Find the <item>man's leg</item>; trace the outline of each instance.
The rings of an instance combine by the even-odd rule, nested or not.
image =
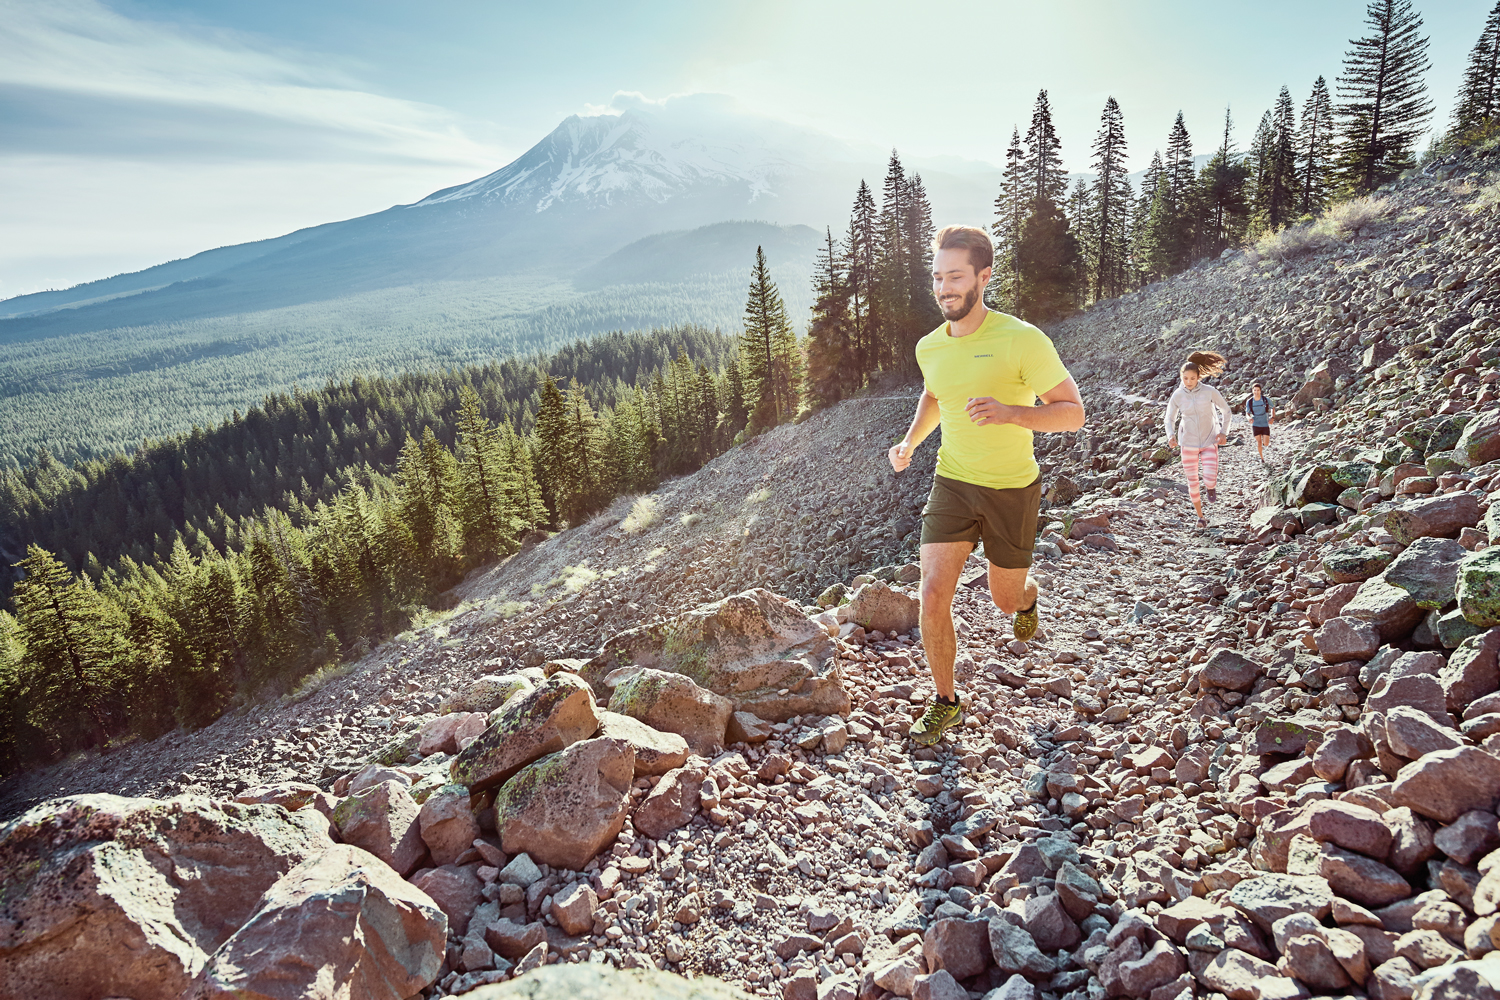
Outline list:
[[[1003,612],[1009,614],[1032,607],[1035,603],[1039,592],[1038,584],[1029,572],[1029,568],[1001,568],[990,562],[988,572],[989,587],[993,602]]]
[[[954,698],[953,666],[956,654],[956,642],[951,605],[964,565],[974,546],[969,542],[935,542],[921,544],[920,549],[921,589],[920,618],[921,640],[938,695],[949,700]]]

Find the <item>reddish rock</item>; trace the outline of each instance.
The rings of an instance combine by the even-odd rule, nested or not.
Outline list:
[[[483,884],[477,873],[478,864],[455,866],[450,864],[416,873],[410,881],[436,903],[447,916],[449,925],[458,936],[467,934],[470,917],[482,901]]]
[[[1424,865],[1436,852],[1434,840],[1434,827],[1429,821],[1417,815],[1408,807],[1391,808],[1381,817],[1392,833],[1392,846],[1387,860],[1394,869],[1406,875],[1411,875]]]
[[[1407,592],[1386,582],[1382,577],[1378,576],[1364,582],[1355,596],[1342,610],[1341,616],[1365,621],[1376,629],[1384,642],[1395,642],[1410,634],[1426,613]]]
[[[598,736],[602,738],[618,738],[627,740],[635,750],[635,776],[661,775],[681,766],[686,762],[689,752],[687,741],[678,733],[660,731],[632,717],[609,711],[599,712],[600,722]]]
[[[437,865],[451,865],[472,846],[474,840],[480,837],[481,829],[472,809],[469,789],[463,785],[449,784],[435,790],[422,804],[419,811],[419,825],[422,838]]]
[[[1260,984],[1267,979],[1281,978],[1276,966],[1237,949],[1228,948],[1215,955],[1197,976],[1200,982],[1209,989],[1218,991],[1232,1000],[1262,1000]]]
[[[1313,772],[1325,781],[1335,782],[1343,780],[1348,766],[1353,760],[1369,756],[1374,752],[1368,740],[1354,728],[1347,726],[1338,726],[1327,732],[1311,757]]]
[[[1380,633],[1372,623],[1357,618],[1340,616],[1327,620],[1314,634],[1316,649],[1326,663],[1334,664],[1356,660],[1366,661],[1373,657],[1382,644]]]
[[[989,930],[987,920],[944,919],[935,921],[929,926],[923,938],[922,951],[929,971],[947,970],[955,979],[964,979],[982,972],[990,963]]]
[[[632,819],[635,828],[653,839],[660,839],[667,834],[688,824],[700,809],[700,789],[705,773],[701,768],[679,768],[662,776],[656,785],[637,807]]]
[[[554,897],[551,908],[551,913],[565,933],[575,936],[581,936],[591,932],[598,903],[597,895],[588,882],[581,881],[574,884]]]
[[[483,935],[486,942],[497,954],[514,961],[520,959],[538,945],[547,941],[546,925],[541,922],[519,923],[506,918],[502,918],[491,923],[484,928]]]
[[[1445,693],[1448,711],[1470,719],[1467,709],[1473,702],[1500,689],[1500,628],[1492,628],[1481,634],[1465,639],[1453,652],[1439,674],[1439,681]]]
[[[452,780],[478,791],[498,786],[532,762],[594,735],[599,726],[591,688],[575,675],[559,671],[537,687],[514,696],[499,710],[499,716],[481,736],[458,754],[451,766]]]
[[[1226,647],[1215,652],[1204,665],[1200,677],[1200,684],[1232,691],[1249,692],[1254,682],[1263,672],[1262,667],[1242,654]]]
[[[1287,969],[1295,978],[1315,989],[1322,990],[1342,990],[1350,986],[1351,980],[1341,963],[1337,960],[1321,936],[1317,934],[1303,934],[1292,938],[1287,942],[1283,954]]]
[[[1384,859],[1389,855],[1392,839],[1391,832],[1379,814],[1367,808],[1346,802],[1329,800],[1314,803],[1303,810],[1309,836],[1318,841],[1326,841],[1376,859]]]
[[[1419,537],[1456,538],[1463,528],[1475,526],[1480,519],[1479,498],[1468,492],[1460,492],[1405,502],[1398,508],[1387,514],[1384,525],[1400,545],[1408,546]]]
[[[594,739],[572,744],[564,750],[527,766],[502,787],[495,800],[496,820],[506,854],[525,853],[533,859],[557,867],[580,869],[618,835],[626,819],[633,773],[633,749],[625,739]]]
[[[1452,823],[1439,829],[1434,836],[1434,843],[1437,849],[1459,864],[1470,865],[1500,846],[1500,826],[1493,812],[1476,810],[1462,814]]]
[[[1428,754],[1402,769],[1391,791],[1391,801],[1396,805],[1409,807],[1415,812],[1446,823],[1471,810],[1492,810],[1500,793],[1500,759],[1477,748],[1467,746]]]
[[[609,703],[611,711],[635,718],[656,729],[681,735],[695,752],[711,757],[722,748],[733,704],[730,700],[696,684],[692,679],[681,674],[648,668],[641,668],[629,674],[617,683]]]
[[[468,719],[468,713],[442,715],[430,720],[421,727],[418,734],[418,753],[424,756],[429,756],[440,752],[450,754],[458,753],[456,736],[459,725]]]
[[[292,869],[261,897],[257,911],[216,951],[188,994],[189,1000],[280,1000],[291,997],[357,997],[363,1000],[402,1000],[415,995],[436,979],[444,958],[448,922],[442,911],[420,889],[401,880],[385,863],[351,845],[336,845]]]
[[[426,846],[422,839],[419,820],[419,807],[405,787],[393,780],[387,780],[351,795],[340,802],[335,810],[333,821],[341,840],[374,854],[404,877],[413,871],[426,853]]]
[[[1077,945],[1082,936],[1077,926],[1063,907],[1060,897],[1055,893],[1030,896],[1025,900],[1023,921],[1026,928],[1043,952],[1051,953],[1063,949],[1070,949]]]
[[[1390,708],[1385,714],[1385,734],[1391,749],[1396,753],[1410,760],[1414,760],[1427,754],[1441,750],[1452,750],[1464,745],[1456,730],[1437,723],[1429,714],[1401,705]]]
[[[0,829],[0,993],[25,998],[178,997],[219,946],[255,912],[263,893],[293,867],[333,846],[326,819],[311,809],[288,813],[276,805],[215,802],[192,795],[159,801],[93,793],[40,803]]]
[[[1197,896],[1191,896],[1163,910],[1156,916],[1156,926],[1178,944],[1184,943],[1188,932],[1200,924],[1223,919],[1226,911],[1221,907]]]
[[[1174,980],[1188,970],[1185,956],[1170,941],[1163,939],[1158,941],[1138,959],[1122,962],[1119,966],[1119,981],[1128,997],[1149,997],[1153,990]]]
[[[1320,845],[1316,874],[1321,875],[1335,892],[1364,906],[1375,907],[1383,906],[1412,895],[1412,888],[1400,874],[1376,860],[1325,843]]]

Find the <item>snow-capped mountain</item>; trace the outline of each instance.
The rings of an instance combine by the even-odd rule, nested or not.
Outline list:
[[[851,145],[834,137],[750,112],[722,95],[691,95],[658,102],[619,96],[610,114],[569,117],[522,156],[484,177],[369,216],[318,226],[271,240],[225,248],[67,290],[19,297],[0,303],[0,335],[31,336],[238,314],[438,281],[483,281],[527,274],[551,281],[586,280],[594,288],[600,274],[631,275],[629,282],[672,282],[681,276],[664,262],[724,260],[742,251],[747,268],[762,229],[722,226],[746,220],[842,233],[860,179],[879,191],[889,150]],[[1000,172],[987,164],[951,159],[905,162],[922,173],[938,226],[952,222],[987,223]],[[664,263],[661,271],[595,265],[648,237],[672,233],[672,241],[650,245]],[[800,274],[811,268],[812,248],[804,231],[781,238]],[[694,240],[716,249],[694,258]]]
[[[693,95],[660,102],[631,102],[620,113],[570,117],[525,154],[499,170],[478,180],[434,193],[416,204],[424,206],[469,200],[528,206],[540,213],[565,202],[605,207],[625,199],[645,198],[660,204],[695,187],[731,187],[746,190],[752,203],[772,195],[781,184],[811,177],[832,164],[853,167],[863,159],[852,149],[827,136],[792,128],[781,122],[745,112],[719,95]]]

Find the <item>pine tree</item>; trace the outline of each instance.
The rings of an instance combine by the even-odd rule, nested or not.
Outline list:
[[[1195,172],[1191,139],[1180,110],[1169,133],[1163,164],[1165,207],[1164,228],[1166,261],[1169,274],[1179,271],[1190,265],[1196,239],[1196,220],[1192,207]]]
[[[1250,184],[1252,195],[1252,224],[1257,232],[1268,227],[1270,205],[1273,196],[1275,144],[1276,140],[1275,126],[1271,111],[1267,110],[1262,116],[1253,139],[1248,158],[1251,171]]]
[[[1497,87],[1497,80],[1500,76],[1500,2],[1496,2],[1488,17],[1479,39],[1470,54],[1452,117],[1452,134],[1462,137],[1486,125],[1500,113],[1500,91]]]
[[[1226,108],[1221,144],[1205,166],[1200,176],[1201,199],[1205,207],[1205,225],[1208,231],[1203,242],[1204,252],[1216,254],[1237,242],[1243,233],[1248,210],[1245,198],[1245,189],[1250,167],[1235,151],[1231,138],[1233,124],[1230,109]]]
[[[876,267],[876,297],[883,320],[882,336],[877,343],[876,365],[887,369],[896,361],[899,350],[899,339],[910,323],[909,262],[909,242],[906,235],[908,182],[897,152],[893,148],[884,182],[878,225],[878,237]]]
[[[849,309],[850,289],[841,267],[841,256],[828,229],[814,266],[813,285],[815,300],[808,328],[808,368],[807,391],[810,408],[820,408],[837,402],[857,383],[858,371],[852,370]]]
[[[19,634],[26,651],[24,665],[32,722],[44,731],[61,735],[67,747],[80,737],[98,745],[108,739],[111,728],[106,701],[124,653],[107,605],[88,582],[76,580],[52,554],[34,545],[28,545],[26,558],[15,564],[24,576],[12,592]],[[76,729],[81,722],[91,727],[84,733]]]
[[[986,294],[987,301],[995,308],[1011,312],[1018,312],[1017,299],[1019,288],[1019,244],[1028,200],[1023,174],[1024,153],[1018,129],[1014,128],[1006,154],[1006,163],[1000,192],[994,203],[996,221],[991,225],[996,254],[991,281]]]
[[[1160,230],[1160,212],[1156,209],[1159,190],[1164,186],[1164,168],[1159,149],[1155,150],[1142,178],[1141,188],[1131,207],[1130,238],[1130,255],[1131,265],[1139,280],[1148,281],[1160,272],[1165,236]],[[1157,222],[1153,223],[1154,210]]]
[[[1033,323],[1042,323],[1067,315],[1075,309],[1080,257],[1077,243],[1060,208],[1047,198],[1034,203],[1022,236],[1022,296],[1019,304],[1021,317]]]
[[[1088,238],[1093,220],[1094,207],[1089,182],[1079,177],[1071,190],[1064,212],[1070,231],[1076,234],[1080,244],[1080,268],[1082,276],[1080,288],[1082,298],[1089,298],[1089,289],[1093,287],[1092,276],[1096,274],[1098,262],[1094,254],[1096,249]]]
[[[1325,79],[1320,75],[1303,107],[1297,139],[1299,194],[1296,211],[1302,215],[1317,215],[1326,206],[1330,181],[1332,110],[1331,100]]]
[[[865,182],[861,181],[851,213],[849,233],[844,245],[844,270],[849,279],[851,318],[853,324],[854,364],[860,376],[859,388],[865,384],[878,366],[878,344],[882,336],[884,327],[882,307],[878,300],[878,252],[879,236],[878,215],[872,192]],[[748,374],[741,364],[741,376]]]
[[[1273,231],[1282,228],[1294,219],[1298,188],[1296,152],[1296,129],[1294,104],[1287,86],[1282,86],[1272,116],[1273,136],[1269,153],[1266,210],[1267,225]]]
[[[774,426],[795,416],[800,386],[800,369],[795,334],[786,313],[781,296],[770,276],[763,248],[758,248],[744,316],[743,353],[747,394],[753,400],[750,425],[758,430]]]
[[[1053,124],[1047,90],[1041,89],[1034,105],[1032,118],[1025,140],[1027,154],[1023,161],[1023,174],[1028,192],[1028,205],[1033,206],[1040,200],[1048,201],[1054,206],[1060,205],[1066,197],[1066,176],[1061,155],[1061,143]]]
[[[567,427],[566,446],[572,458],[574,471],[573,490],[565,504],[566,518],[571,525],[581,524],[584,518],[602,505],[604,498],[601,494],[602,448],[597,420],[580,383],[576,379],[571,382],[567,398]]]
[[[1352,48],[1346,51],[1337,89],[1340,102],[1335,112],[1341,140],[1338,168],[1344,188],[1354,194],[1364,194],[1392,180],[1413,164],[1413,148],[1434,108],[1427,98],[1423,75],[1429,66],[1427,38],[1419,35],[1423,19],[1411,9],[1410,0],[1370,0],[1365,17],[1371,33],[1351,41]]]
[[[903,232],[907,245],[906,255],[908,264],[907,295],[909,313],[908,332],[899,362],[907,370],[915,372],[914,348],[917,339],[942,322],[941,313],[932,294],[932,241],[935,232],[931,206],[919,173],[913,172],[908,179]]]
[[[457,426],[460,454],[458,465],[460,487],[458,492],[457,509],[472,561],[483,561],[514,552],[516,541],[512,514],[508,509],[505,479],[507,467],[501,454],[496,430],[482,414],[480,399],[471,386],[464,385],[460,391],[460,409]]]
[[[1107,100],[1102,113],[1100,127],[1093,145],[1093,165],[1096,176],[1091,194],[1092,214],[1087,232],[1088,254],[1094,265],[1093,298],[1098,299],[1120,295],[1127,285],[1128,225],[1131,195],[1127,172],[1127,145],[1124,134],[1122,112],[1112,95]]]
[[[552,524],[561,524],[566,518],[566,508],[577,488],[577,474],[572,456],[568,453],[568,403],[551,376],[546,375],[541,385],[535,424],[537,468],[542,497],[551,515]]]

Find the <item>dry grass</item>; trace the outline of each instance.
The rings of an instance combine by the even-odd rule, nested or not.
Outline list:
[[[634,500],[627,515],[620,522],[620,527],[628,535],[637,535],[648,529],[658,519],[657,502],[655,496],[642,496]]]
[[[1390,202],[1384,197],[1370,195],[1338,203],[1328,208],[1321,217],[1309,223],[1291,225],[1263,234],[1247,243],[1246,251],[1253,263],[1262,260],[1282,262],[1320,251],[1366,236],[1390,213]]]

